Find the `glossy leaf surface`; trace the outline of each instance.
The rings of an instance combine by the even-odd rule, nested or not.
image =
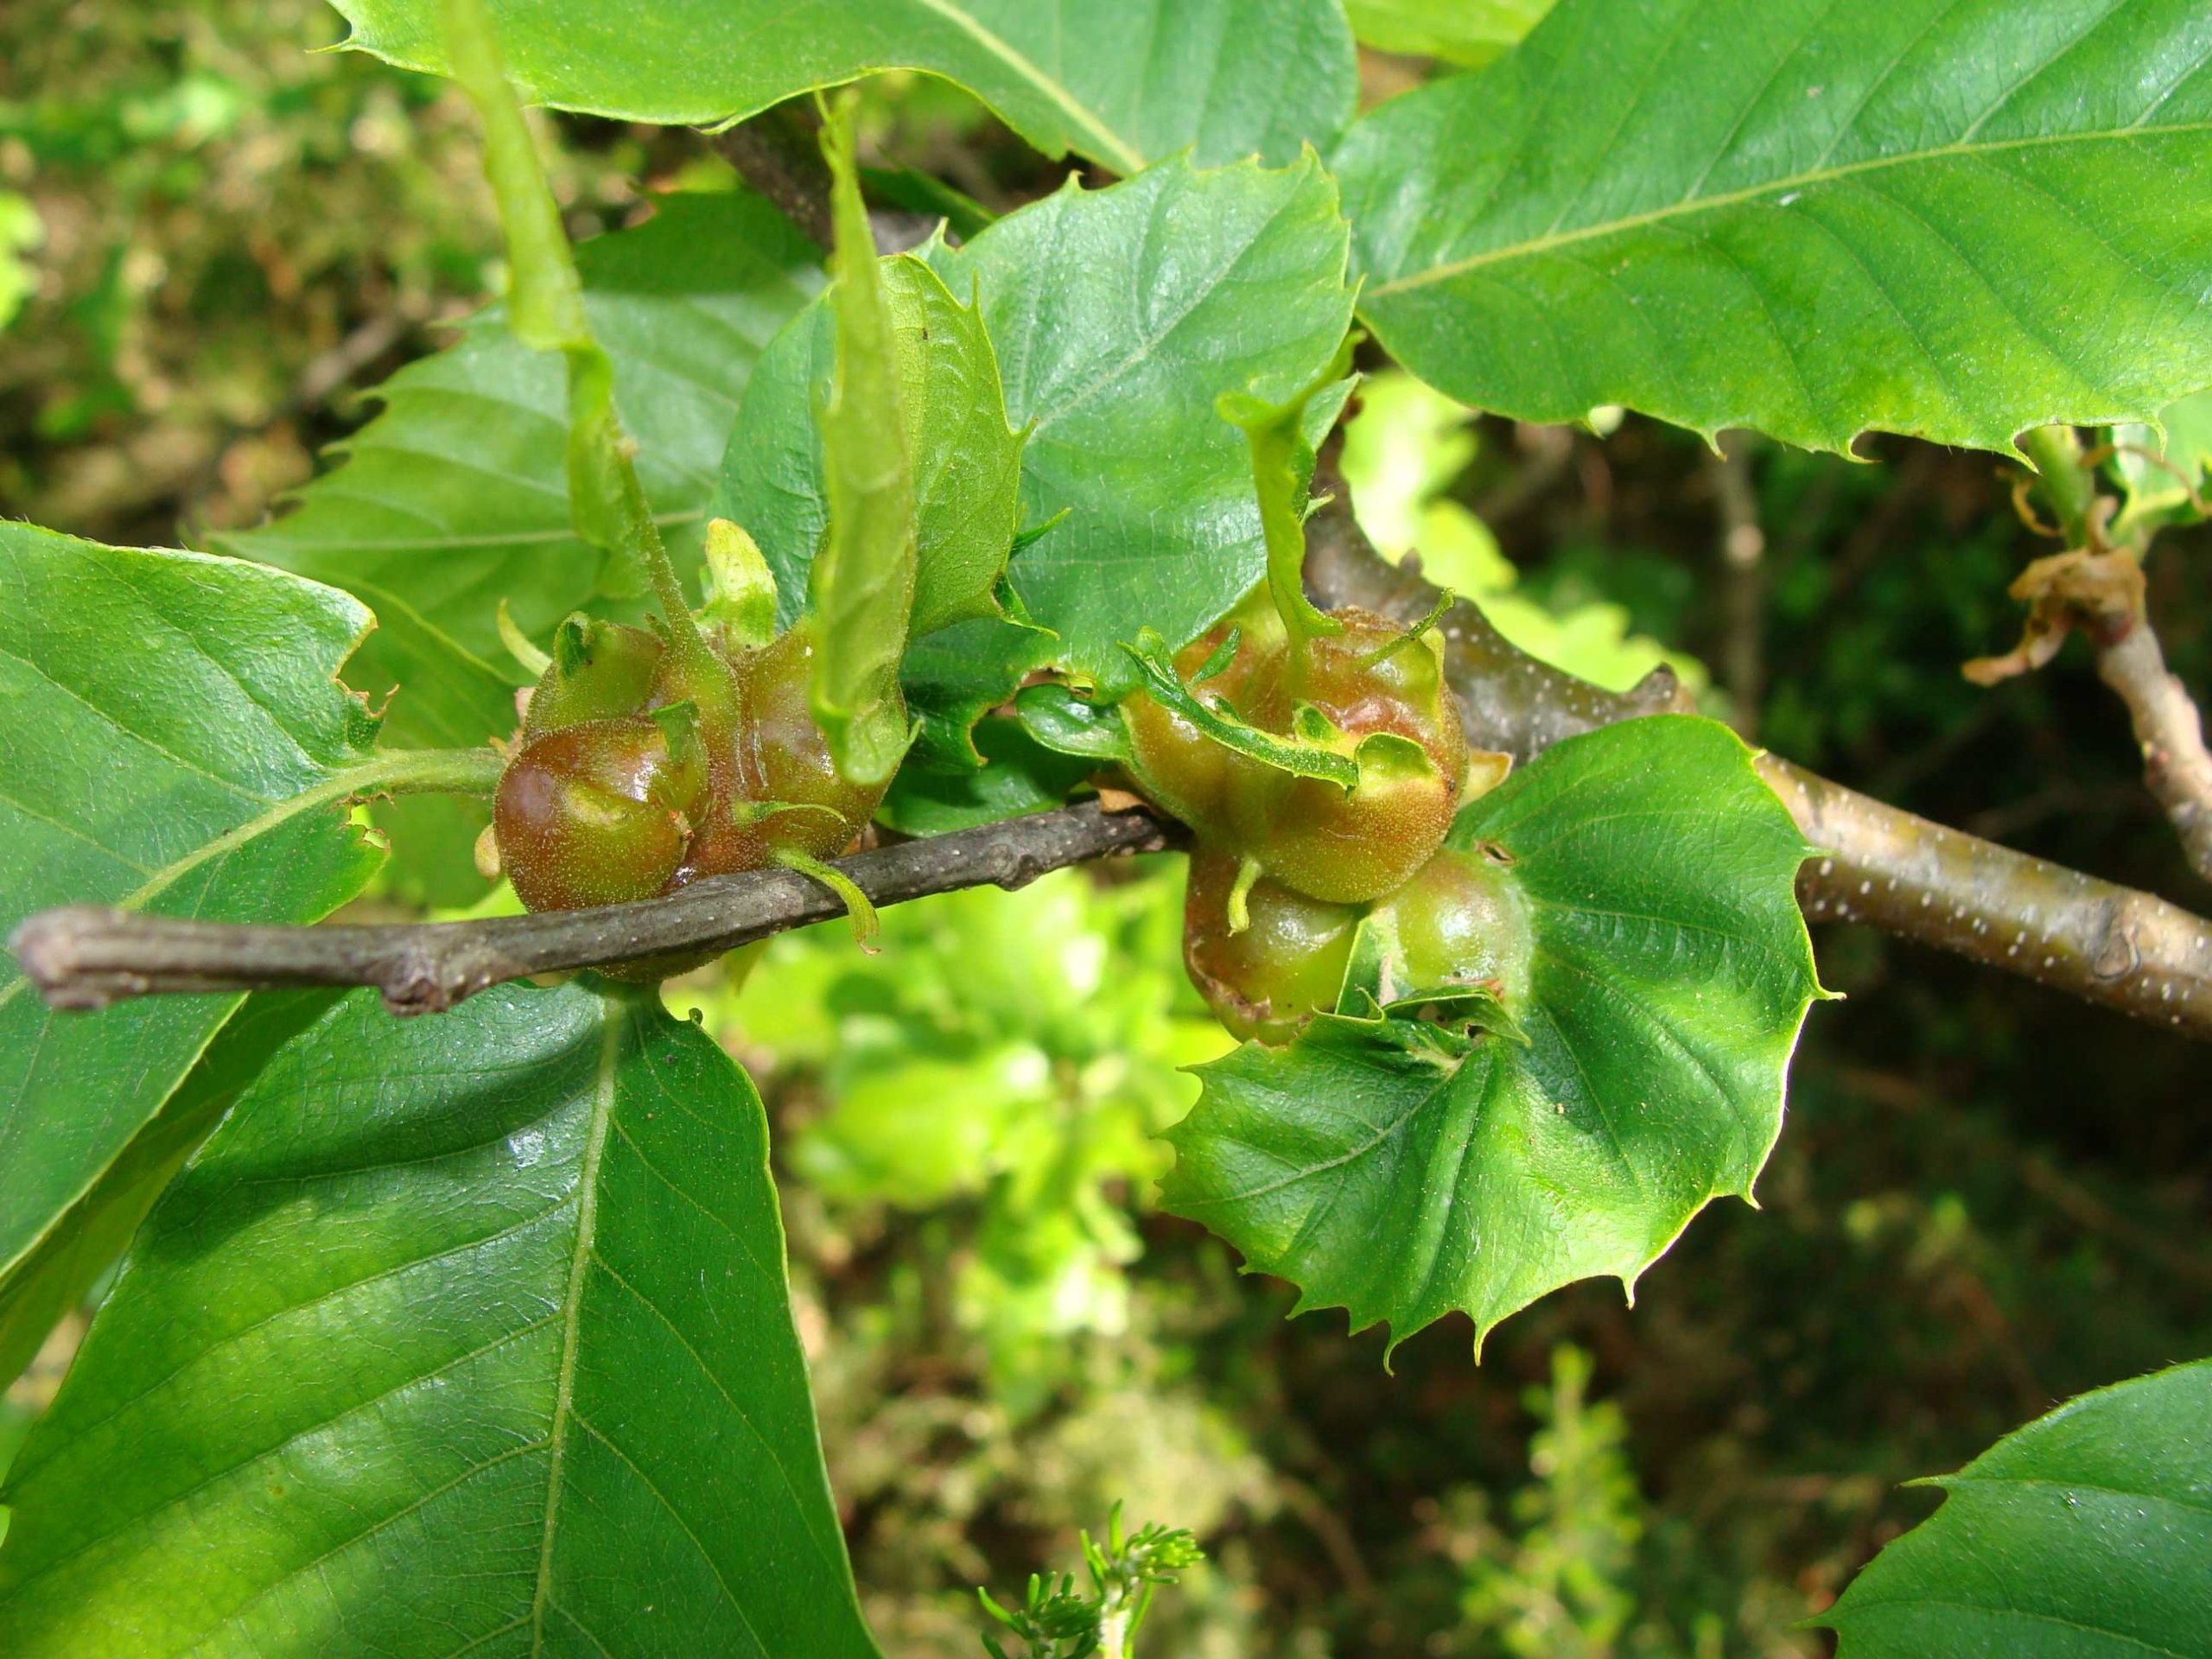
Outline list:
[[[933,245],[927,254],[955,295],[976,292],[1001,368],[1007,417],[1019,428],[1035,423],[1023,454],[1024,519],[1039,524],[1067,509],[1067,518],[1010,563],[1011,582],[1034,620],[1060,634],[1060,662],[1077,676],[1121,686],[1135,677],[1118,645],[1145,623],[1180,645],[1229,608],[1261,577],[1266,556],[1243,435],[1215,412],[1214,399],[1224,391],[1284,398],[1307,383],[1331,360],[1349,321],[1351,295],[1344,280],[1346,233],[1329,177],[1312,156],[1277,172],[1248,165],[1201,171],[1179,158],[1104,191],[1069,188],[1007,216],[959,250]],[[1313,428],[1325,432],[1342,398],[1320,397],[1310,410]]]
[[[1016,700],[1015,714],[1026,729],[1041,744],[1058,753],[1126,766],[1134,754],[1124,716],[1120,706],[1083,699],[1061,684],[1048,683],[1024,688]]]
[[[986,720],[975,728],[972,740],[982,765],[974,770],[950,772],[910,766],[899,772],[878,816],[881,822],[909,836],[938,835],[1061,806],[1073,789],[1096,770],[1094,763],[1046,748],[1013,719]]]
[[[1749,753],[1725,728],[1685,716],[1634,721],[1564,741],[1462,810],[1446,845],[1490,852],[1527,906],[1533,944],[1525,1001],[1504,1009],[1527,1041],[1409,1021],[1320,1016],[1287,1049],[1249,1045],[1204,1070],[1200,1105],[1170,1134],[1179,1160],[1163,1191],[1167,1208],[1211,1226],[1261,1269],[1300,1286],[1300,1308],[1344,1306],[1355,1329],[1387,1321],[1394,1343],[1456,1308],[1471,1316],[1478,1333],[1559,1285],[1604,1274],[1631,1285],[1711,1198],[1749,1192],[1781,1126],[1783,1075],[1816,981],[1791,879],[1807,849],[1788,815],[1752,771]]]
[[[34,910],[83,901],[213,919],[308,922],[358,893],[382,856],[346,821],[345,796],[372,780],[373,721],[334,678],[371,622],[367,611],[344,594],[251,564],[189,554],[112,549],[16,524],[0,524],[0,748],[9,758],[0,794],[0,936]],[[235,995],[137,1001],[94,1015],[49,1013],[10,956],[0,955],[0,1370],[11,1376],[108,1258],[152,1193],[120,1161],[239,1005]],[[100,1221],[117,1205],[123,1221]]]
[[[968,772],[984,763],[969,733],[980,719],[1014,696],[1029,672],[1053,662],[1058,641],[1053,634],[1001,620],[974,620],[941,630],[912,643],[902,664],[902,686],[918,730],[909,762],[937,772]]]
[[[1462,401],[1535,422],[1580,419],[1595,405],[1620,403],[1705,432],[1745,426],[1814,448],[1841,449],[1869,427],[1993,449],[2037,423],[2142,420],[2212,377],[2212,194],[2190,185],[2212,167],[2212,16],[2191,0],[1911,0],[1853,7],[1817,0],[1669,0],[1633,7],[1564,0],[1519,48],[1490,69],[1433,84],[1385,105],[1357,124],[1337,156],[1366,282],[1361,310],[1403,365]]]
[[[16,1515],[0,1561],[0,1638],[14,1656],[315,1651],[868,1655],[821,1459],[784,1278],[784,1249],[758,1096],[709,1039],[643,999],[613,999],[577,983],[553,991],[496,988],[439,1019],[394,1021],[366,992],[352,995],[282,1051],[154,1211],[58,1400],[15,1463],[4,1496]]]
[[[993,596],[1018,529],[1021,437],[1007,424],[997,361],[977,309],[960,302],[926,264],[909,255],[879,262],[893,318],[899,379],[899,403],[916,497],[917,573],[910,632],[917,639],[960,620],[995,614]],[[830,306],[817,301],[772,341],[750,379],[723,460],[713,512],[742,524],[759,543],[778,580],[778,624],[786,627],[805,608],[810,571],[828,531],[829,512],[813,409],[827,397],[836,356]]]
[[[2212,1629],[2212,1360],[2197,1361],[2082,1396],[2007,1437],[1956,1473],[1928,1480],[1947,1494],[1936,1515],[1885,1548],[1817,1622],[1840,1632],[1841,1659],[1960,1659],[1997,1653],[2019,1659],[2115,1659],[2146,1654],[2203,1654]]]
[[[1305,142],[1325,147],[1351,118],[1356,84],[1352,38],[1336,0],[1141,0],[1104,6],[1095,0],[815,0],[798,7],[776,0],[670,0],[649,9],[612,12],[587,0],[507,0],[491,8],[508,71],[538,101],[604,115],[668,124],[714,124],[750,115],[791,96],[889,67],[920,69],[969,86],[1034,144],[1053,155],[1071,149],[1124,174],[1193,145],[1201,162],[1230,161],[1254,153],[1287,162]],[[444,72],[437,0],[336,0],[353,28],[351,43],[410,68]]]

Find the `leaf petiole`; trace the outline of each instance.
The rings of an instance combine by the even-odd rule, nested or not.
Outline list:
[[[533,680],[542,678],[552,661],[551,656],[531,640],[513,619],[508,601],[502,597],[497,608],[496,623],[501,642],[516,661]]]
[[[1313,398],[1348,373],[1353,351],[1363,336],[1356,330],[1347,334],[1321,372],[1284,402],[1274,404],[1249,392],[1225,392],[1216,399],[1217,413],[1244,431],[1249,448],[1267,556],[1267,582],[1276,609],[1287,631],[1294,676],[1305,659],[1309,639],[1343,632],[1343,624],[1314,607],[1304,592],[1306,495],[1313,471],[1314,455],[1303,431],[1304,413]]]
[[[376,794],[399,795],[416,794],[489,795],[496,790],[505,763],[502,756],[487,746],[483,747],[380,751],[372,760],[334,774],[325,789],[332,794],[357,798]]]

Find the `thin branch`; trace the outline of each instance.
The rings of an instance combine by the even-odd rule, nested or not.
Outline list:
[[[420,926],[290,928],[206,924],[79,906],[41,913],[21,925],[10,944],[53,1005],[87,1008],[138,994],[315,984],[378,985],[396,1013],[442,1009],[492,982],[540,972],[735,946],[842,912],[826,888],[791,871],[778,869],[702,880],[668,898],[601,909]],[[1765,755],[1761,769],[1821,855],[1806,864],[1797,887],[1809,918],[1861,921],[2155,1022],[2199,1040],[2212,1040],[2212,924],[2152,896],[2032,858],[1925,821]],[[1473,742],[1527,760],[1561,739],[1629,717],[1694,708],[1664,665],[1625,693],[1608,693],[1528,656],[1504,639],[1473,604],[1459,601],[1441,620],[1446,667]],[[1051,870],[1104,856],[1176,845],[1179,830],[1144,810],[1108,812],[1094,803],[860,854],[837,865],[878,906],[976,885],[1018,886]],[[1375,551],[1352,517],[1344,481],[1325,456],[1319,486],[1334,496],[1308,523],[1307,586],[1323,606],[1354,605],[1412,623],[1430,613],[1440,596],[1413,561],[1392,567]]]
[[[2201,715],[2183,683],[2169,671],[2149,615],[2141,563],[2148,535],[2141,532],[2114,545],[2106,532],[2117,503],[2097,492],[2095,466],[2109,449],[2085,452],[2073,428],[2044,427],[2022,435],[2022,448],[2037,468],[2034,483],[2055,511],[2068,550],[2033,561],[2010,590],[2031,607],[2021,643],[2010,654],[1967,664],[1967,677],[1986,685],[2042,666],[2054,657],[2069,632],[2081,632],[2095,647],[2100,677],[2122,700],[2144,758],[2145,785],[2162,805],[2196,873],[2212,880],[2212,754],[2206,748]]]
[[[2166,812],[2191,865],[2199,875],[2212,880],[2212,753],[2207,753],[2200,711],[2183,682],[2167,668],[2157,636],[2146,616],[2138,615],[2118,638],[2099,645],[2099,677],[2123,700],[2144,759],[2145,783]]]
[[[1470,741],[1524,761],[1557,741],[1620,720],[1652,713],[1694,712],[1694,705],[1671,669],[1661,664],[1626,693],[1609,692],[1542,663],[1509,642],[1475,604],[1462,598],[1446,611],[1436,628],[1445,642],[1445,673],[1459,696]],[[1441,593],[1420,575],[1416,559],[1394,567],[1376,552],[1351,514],[1348,490],[1330,451],[1323,455],[1315,486],[1331,499],[1307,520],[1306,584],[1318,602],[1328,607],[1353,606],[1410,623],[1430,614]]]
[[[1801,870],[1798,897],[1809,919],[1865,922],[2205,1040],[2212,1040],[2212,924],[2163,899],[2006,849],[1882,804],[1767,754],[1760,768],[1814,844],[1827,850]]]
[[[819,146],[820,121],[808,99],[801,98],[786,101],[712,136],[711,145],[737,172],[749,188],[763,197],[800,232],[826,251],[833,242],[830,207],[830,178]]]
[[[750,188],[768,200],[799,231],[826,251],[833,240],[830,213],[830,175],[819,147],[820,122],[808,99],[791,99],[711,136],[711,143]],[[938,222],[935,215],[894,210],[874,210],[869,223],[879,252],[887,254],[906,251],[926,241]]]
[[[1799,899],[1809,919],[1863,922],[2158,1024],[2198,1040],[2212,1041],[2212,924],[2153,896],[2023,855],[1889,806],[1770,755],[1761,758],[1762,772],[1822,855],[1808,862],[1798,879]],[[1446,671],[1461,695],[1471,741],[1527,759],[1556,741],[1618,719],[1691,707],[1663,667],[1626,694],[1607,694],[1520,652],[1464,601],[1448,614]],[[1375,552],[1351,513],[1340,478],[1325,480],[1336,497],[1309,520],[1308,581],[1322,604],[1355,604],[1408,620],[1426,613],[1438,592],[1416,574],[1387,563]]]
[[[532,975],[702,950],[721,951],[844,914],[843,903],[824,886],[781,868],[701,880],[671,895],[639,903],[461,922],[415,925],[246,925],[143,915],[91,905],[47,910],[24,921],[8,944],[51,1007],[94,1010],[124,998],[152,994],[251,990],[304,986],[376,986],[395,1014],[443,1011],[491,984]],[[878,906],[984,884],[1014,889],[1064,866],[1179,845],[1181,830],[1144,810],[1108,811],[1096,802],[860,853],[835,863]]]

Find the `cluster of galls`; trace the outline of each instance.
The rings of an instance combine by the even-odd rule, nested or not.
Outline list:
[[[1313,1014],[1336,1007],[1362,919],[1376,917],[1393,938],[1393,976],[1407,988],[1478,988],[1510,1004],[1525,993],[1529,939],[1522,903],[1493,855],[1445,849],[1445,836],[1464,799],[1503,776],[1504,756],[1471,754],[1436,638],[1354,608],[1332,613],[1340,631],[1312,638],[1298,651],[1270,613],[1246,607],[1230,659],[1194,684],[1232,638],[1226,621],[1176,654],[1178,677],[1215,710],[1268,734],[1319,745],[1362,761],[1356,786],[1286,771],[1215,740],[1184,713],[1141,691],[1122,702],[1135,780],[1150,799],[1193,830],[1184,928],[1185,963],[1194,982],[1232,1033],[1285,1043]],[[1367,744],[1381,734],[1404,742]]]
[[[642,629],[575,615],[560,626],[549,664],[528,700],[496,797],[493,830],[499,864],[529,910],[555,910],[635,900],[671,892],[701,876],[758,868],[792,856],[812,861],[836,855],[873,817],[882,791],[858,789],[839,773],[808,704],[813,639],[805,620],[765,645],[739,645],[716,625]],[[608,971],[652,980],[693,964],[659,959]]]

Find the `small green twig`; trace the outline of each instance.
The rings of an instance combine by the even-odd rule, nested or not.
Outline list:
[[[2075,429],[2066,425],[2034,428],[2021,435],[2018,446],[2035,468],[2038,490],[2056,513],[2059,534],[2069,547],[2094,548],[2101,538],[2095,516],[2095,480]]]
[[[1311,639],[1342,632],[1343,624],[1315,607],[1306,597],[1303,582],[1306,547],[1305,524],[1315,456],[1302,430],[1306,410],[1314,397],[1349,373],[1352,351],[1362,336],[1351,333],[1318,376],[1284,402],[1274,404],[1249,392],[1227,392],[1217,399],[1217,412],[1244,432],[1251,453],[1253,474],[1267,555],[1267,580],[1274,606],[1287,630],[1295,684]]]
[[[507,325],[516,337],[532,350],[562,352],[568,366],[569,421],[568,474],[572,523],[582,539],[637,563],[649,578],[666,616],[673,648],[688,655],[706,650],[636,475],[633,443],[625,435],[613,401],[613,366],[591,332],[575,260],[518,100],[504,73],[495,33],[481,0],[443,0],[443,24],[451,72],[479,112],[485,136],[485,171],[498,205],[511,270]]]

